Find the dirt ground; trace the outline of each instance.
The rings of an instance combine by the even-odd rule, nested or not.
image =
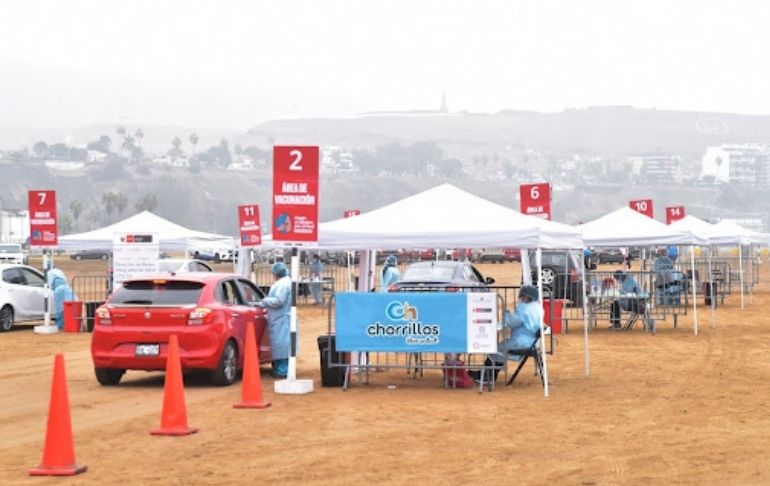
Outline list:
[[[548,359],[552,395],[546,399],[529,363],[513,387],[499,386],[493,393],[445,389],[438,370],[412,381],[401,371],[373,373],[370,385],[354,384],[349,391],[321,387],[316,337],[327,327],[324,310],[310,306],[300,306],[301,352],[298,376],[315,380],[316,391],[306,396],[274,395],[271,378],[264,377],[265,394],[273,406],[264,410],[236,410],[231,407],[240,397],[240,385],[219,389],[194,376],[185,378],[188,421],[201,432],[187,437],[155,437],[148,432],[159,423],[163,389],[163,373],[128,372],[119,388],[101,388],[94,379],[89,351],[90,334],[35,335],[29,325],[0,335],[0,484],[283,484],[547,484],[770,484],[770,429],[768,377],[770,373],[770,287],[763,282],[742,311],[738,296],[731,296],[717,311],[716,327],[711,327],[708,310],[699,301],[700,335],[693,336],[691,316],[683,317],[677,330],[669,323],[659,323],[657,336],[640,331],[612,332],[601,326],[590,333],[591,376],[584,376],[582,325],[572,322],[569,334],[556,336],[555,353]],[[53,357],[59,351],[65,355],[77,463],[89,466],[85,474],[66,479],[31,478],[26,471],[40,462],[46,422]],[[517,264],[482,265],[481,270],[503,282],[514,280]],[[762,281],[770,280],[766,264],[762,266]]]

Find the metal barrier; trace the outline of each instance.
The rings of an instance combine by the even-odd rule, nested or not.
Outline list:
[[[111,279],[108,274],[104,275],[79,275],[72,278],[70,285],[78,300],[84,303],[83,321],[81,325],[81,330],[92,331],[95,320],[95,310],[107,299],[111,292]]]

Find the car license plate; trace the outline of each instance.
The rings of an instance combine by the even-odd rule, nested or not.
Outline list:
[[[159,344],[136,344],[135,355],[137,356],[159,356]]]

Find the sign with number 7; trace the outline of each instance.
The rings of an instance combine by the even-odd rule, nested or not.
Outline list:
[[[315,146],[275,146],[273,156],[273,185],[272,228],[273,240],[299,244],[317,241],[319,181],[319,148]]]
[[[30,228],[30,237],[29,242],[30,246],[57,246],[58,242],[56,195],[54,190],[30,190],[28,193],[28,204]]]

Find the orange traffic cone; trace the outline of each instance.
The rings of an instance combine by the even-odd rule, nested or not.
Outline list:
[[[34,468],[29,470],[29,474],[36,476],[42,475],[63,476],[79,474],[86,471],[86,466],[79,466],[75,464],[74,447],[71,426],[68,395],[63,354],[55,354],[53,378],[49,408],[49,412],[44,449],[41,464]]]
[[[164,398],[161,419],[161,425],[159,429],[154,429],[149,432],[153,435],[165,435],[180,436],[195,433],[199,429],[188,427],[183,383],[179,353],[178,339],[176,335],[170,335],[164,389]]]
[[[257,351],[257,344],[254,327],[254,323],[249,323],[247,327],[242,384],[242,397],[241,402],[233,405],[234,408],[265,408],[270,406],[271,402],[263,400],[262,393],[262,389],[261,376]]]

